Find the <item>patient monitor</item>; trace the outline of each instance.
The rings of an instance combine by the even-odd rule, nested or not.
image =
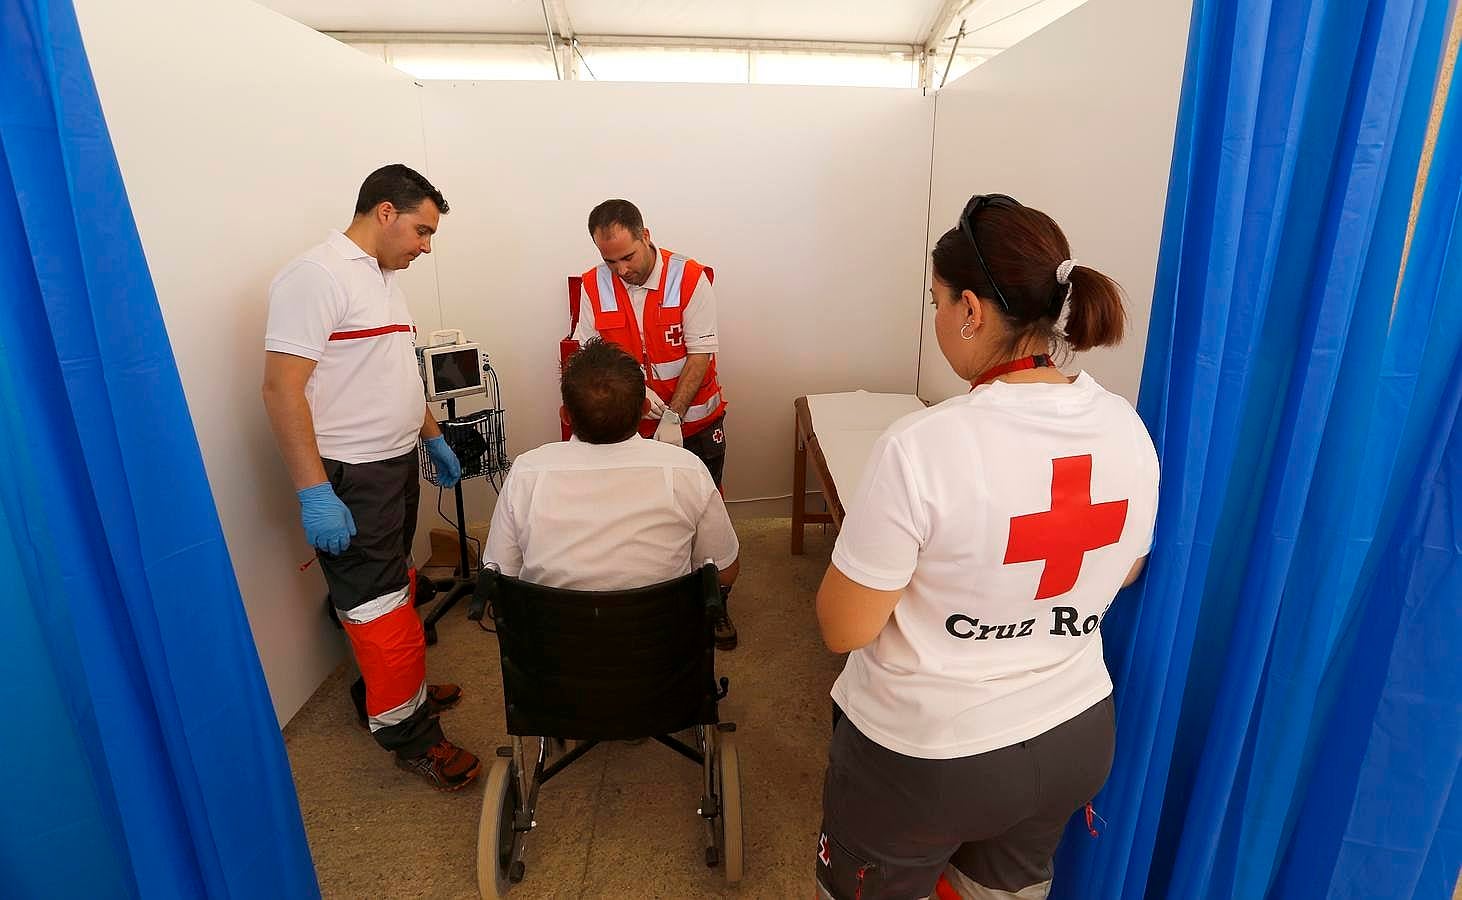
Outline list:
[[[482,393],[486,392],[482,354],[477,344],[463,341],[461,330],[451,329],[432,333],[429,345],[418,349],[426,392],[426,399],[431,402]],[[442,336],[454,337],[450,342],[438,342]]]

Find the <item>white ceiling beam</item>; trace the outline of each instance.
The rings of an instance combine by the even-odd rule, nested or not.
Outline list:
[[[568,10],[566,0],[548,0],[548,7],[558,34],[565,39],[573,38],[576,34]]]
[[[764,39],[722,38],[646,35],[579,35],[574,35],[582,45],[708,48],[717,49],[802,51],[837,53],[881,53],[915,55],[921,49],[918,45],[886,43]],[[444,32],[324,31],[326,35],[346,43],[542,44],[546,38],[542,33]]]
[[[540,0],[541,10],[543,15],[545,30],[545,48],[553,55],[554,68],[557,79],[564,80],[565,76],[559,50],[563,43],[550,18],[547,0]]]
[[[969,6],[973,5],[974,0],[944,0],[929,30],[924,34],[921,42],[925,49],[930,52],[936,51],[958,16],[965,12]]]
[[[547,7],[554,23],[554,27],[563,48],[561,56],[568,80],[579,80],[580,60],[576,53],[576,33],[569,14],[565,0],[547,0]]]
[[[578,67],[572,47],[575,33],[565,0],[542,0],[546,16],[551,22],[550,28],[554,38],[553,51],[558,60],[558,65],[562,67],[563,77],[570,80],[576,80]]]

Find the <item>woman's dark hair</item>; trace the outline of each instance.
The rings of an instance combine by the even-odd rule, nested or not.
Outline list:
[[[390,202],[399,212],[414,212],[424,200],[430,198],[443,216],[449,212],[449,205],[440,191],[418,172],[403,164],[391,164],[375,170],[363,182],[359,192],[355,210],[357,216],[368,214],[382,202]]]
[[[934,275],[959,293],[966,290],[993,302],[1011,329],[1013,347],[1030,335],[1041,333],[1078,351],[1120,343],[1125,321],[1121,288],[1110,277],[1080,264],[1071,269],[1068,286],[1057,283],[1057,267],[1071,257],[1069,242],[1050,216],[1001,195],[977,195],[968,203],[960,224],[946,232],[937,242],[931,254]],[[1069,307],[1063,332],[1058,326],[1063,307]]]
[[[636,360],[617,345],[597,337],[589,340],[565,363],[561,376],[561,394],[571,422],[573,432],[580,440],[593,444],[609,444],[625,440],[635,434],[641,420],[646,396],[644,374]]]

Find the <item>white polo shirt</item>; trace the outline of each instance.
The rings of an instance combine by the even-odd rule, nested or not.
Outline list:
[[[887,624],[873,643],[852,652],[831,693],[855,726],[876,743],[905,755],[936,759],[970,756],[1032,738],[1068,720],[1106,697],[1113,689],[1102,656],[1100,621],[1131,568],[1151,547],[1158,492],[1158,462],[1151,439],[1130,404],[1082,373],[1070,384],[995,382],[899,420],[877,441],[838,537],[831,562],[852,581],[877,590],[904,590]]]
[[[635,436],[617,444],[595,445],[574,439],[547,444],[516,458],[498,499],[483,555],[485,563],[496,564],[502,573],[550,587],[595,591],[631,589],[683,576],[709,559],[721,570],[736,560],[740,546],[721,497],[703,463],[688,450]]]
[[[703,276],[699,280],[683,313],[682,325],[685,336],[685,349],[688,354],[716,354],[719,349],[716,297],[709,278]],[[643,330],[645,301],[650,290],[660,286],[664,273],[663,258],[658,249],[655,253],[655,263],[644,285],[633,285],[615,276],[627,289],[637,326]],[[581,293],[578,320],[572,337],[581,344],[599,334],[595,328],[592,304],[586,291]]]
[[[265,348],[318,362],[305,388],[321,457],[348,463],[364,463],[397,457],[414,449],[425,415],[425,395],[415,356],[415,326],[394,271],[381,271],[376,260],[338,230],[323,242],[286,265],[271,283]]]

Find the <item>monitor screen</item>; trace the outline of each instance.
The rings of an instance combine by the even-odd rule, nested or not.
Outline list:
[[[481,387],[483,375],[480,364],[478,350],[474,347],[455,351],[434,353],[429,356],[432,375],[432,384],[436,394],[443,394],[448,392]]]

